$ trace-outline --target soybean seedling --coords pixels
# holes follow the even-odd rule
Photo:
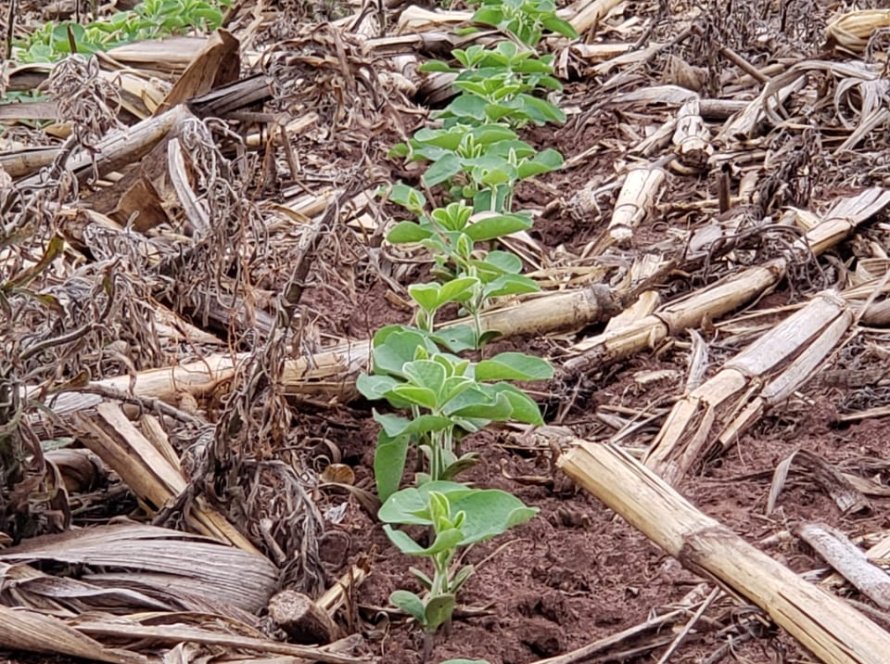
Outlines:
[[[556,6],[553,0],[484,0],[473,16],[473,21],[496,27],[511,35],[524,44],[533,48],[539,44],[545,29],[571,39],[577,38],[578,34],[572,25],[558,16],[556,12]]]
[[[539,510],[525,506],[517,497],[503,491],[475,489],[459,483],[442,481],[402,490],[389,497],[378,513],[388,537],[403,553],[428,559],[432,567],[432,576],[416,568],[410,570],[425,589],[423,597],[406,590],[396,590],[390,597],[390,602],[414,618],[425,631],[425,656],[432,647],[432,635],[444,624],[450,621],[455,607],[457,593],[475,571],[470,564],[456,569],[452,566],[459,551],[472,544],[492,538],[531,519]],[[393,528],[391,524],[428,526],[433,532],[433,541],[429,547],[423,547],[402,531]]]
[[[514,131],[504,125],[488,124],[477,126],[463,124],[444,129],[423,129],[418,131],[408,143],[395,146],[390,154],[405,156],[414,161],[430,161],[430,166],[421,178],[426,187],[444,185],[452,200],[472,199],[475,212],[489,212],[508,213],[512,210],[513,192],[518,182],[560,168],[564,162],[561,153],[551,148],[539,151],[527,143],[518,139]]]
[[[480,124],[490,122],[503,122],[514,127],[521,127],[531,122],[540,125],[550,122],[561,123],[565,121],[565,114],[559,107],[533,93],[540,91],[562,91],[562,85],[554,76],[554,55],[543,55],[510,41],[502,41],[492,48],[476,45],[452,51],[452,55],[460,63],[460,68],[454,68],[442,61],[432,60],[421,66],[421,71],[457,74],[452,86],[461,93],[444,109],[434,115],[448,127],[461,122]]]
[[[446,304],[456,302],[472,317],[473,327],[468,338],[465,328],[450,327],[438,334],[438,341],[454,352],[471,348],[479,348],[488,340],[480,316],[494,298],[536,292],[540,289],[535,281],[521,274],[522,261],[510,252],[482,249],[481,245],[532,227],[531,216],[520,214],[474,214],[473,209],[461,201],[434,210],[428,215],[423,212],[425,199],[421,193],[404,185],[395,185],[390,198],[419,213],[417,221],[402,221],[396,224],[386,238],[393,244],[420,243],[431,253],[435,264],[433,272],[443,283],[415,284],[409,287],[409,294],[418,306],[416,321],[419,328],[434,333],[436,313]]]
[[[381,500],[387,500],[398,488],[404,471],[409,445],[418,445],[427,460],[427,472],[417,474],[418,484],[451,479],[475,461],[474,455],[459,456],[459,442],[464,435],[480,430],[492,422],[514,421],[534,425],[544,424],[536,402],[508,381],[549,379],[554,371],[546,360],[520,353],[501,353],[489,359],[474,363],[439,351],[431,337],[418,330],[397,325],[378,330],[373,340],[373,374],[362,374],[357,381],[358,390],[369,400],[385,399],[394,407],[408,411],[411,417],[375,412],[374,419],[381,425],[374,460],[375,479]]]

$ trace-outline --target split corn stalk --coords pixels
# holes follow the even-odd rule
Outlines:
[[[95,415],[79,414],[75,416],[75,423],[80,432],[80,440],[110,468],[115,471],[152,514],[171,503],[187,489],[188,483],[178,466],[178,456],[168,442],[165,450],[159,450],[126,416],[118,405],[113,403],[102,403],[97,406]],[[263,554],[216,510],[209,506],[200,496],[185,514],[185,520],[191,531],[209,536],[258,556]]]
[[[700,103],[698,98],[685,103],[678,111],[676,128],[672,139],[679,161],[685,166],[697,170],[702,170],[706,168],[714,149],[710,142],[710,135],[701,115]]]
[[[769,408],[781,402],[810,378],[833,350],[853,322],[853,315],[844,299],[834,292],[818,294],[805,308],[799,310],[724,364],[718,373],[676,403],[646,456],[645,463],[669,483],[675,483],[700,462],[714,440],[712,431],[725,420],[719,440],[723,447],[728,447]]]
[[[693,572],[715,581],[728,592],[758,606],[791,635],[824,662],[831,664],[885,664],[890,647],[890,634],[839,598],[803,580],[792,571],[745,541],[720,522],[703,514],[655,474],[622,450],[611,445],[599,445],[575,439],[570,449],[559,457],[558,465],[566,474]]]

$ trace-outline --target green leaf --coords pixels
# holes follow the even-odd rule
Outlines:
[[[392,392],[400,398],[408,402],[413,405],[419,406],[431,410],[435,410],[439,405],[436,393],[429,388],[412,385],[401,384],[393,388]]]
[[[378,512],[378,518],[384,523],[408,525],[432,525],[429,519],[417,515],[427,509],[429,492],[436,492],[446,495],[451,502],[475,490],[461,483],[446,481],[435,481],[426,483],[417,487],[410,487],[393,493],[386,499]]]
[[[571,39],[576,39],[579,35],[572,25],[566,21],[554,15],[543,18],[541,22],[546,29]]]
[[[457,592],[466,581],[471,577],[475,570],[474,565],[465,565],[457,572],[451,580],[450,586],[451,592]]]
[[[417,435],[421,435],[432,432],[445,430],[451,428],[454,424],[452,420],[448,417],[436,415],[423,415],[412,420],[408,432]]]
[[[485,258],[485,263],[503,273],[512,274],[518,274],[522,269],[522,263],[520,258],[511,252],[501,251],[490,251]]]
[[[501,297],[509,295],[514,295],[538,292],[541,288],[535,281],[527,277],[520,275],[511,274],[498,277],[487,284],[483,292],[486,298]]]
[[[473,326],[461,324],[463,325],[449,325],[438,330],[432,335],[434,340],[442,346],[454,353],[458,353],[472,349],[476,349],[476,333]]]
[[[472,297],[474,288],[479,284],[479,280],[474,277],[462,277],[449,281],[442,285],[439,297],[439,307],[449,302],[463,302]]]
[[[451,619],[456,603],[454,594],[443,594],[430,597],[425,608],[425,617],[426,629],[430,631],[435,631],[438,627],[447,622]]]
[[[550,172],[559,168],[563,165],[564,161],[562,155],[554,149],[547,149],[537,155],[532,159],[522,162],[517,169],[520,179],[528,178],[540,174]]]
[[[507,398],[511,405],[512,411],[510,417],[512,421],[520,422],[530,424],[536,426],[542,426],[544,422],[538,406],[536,402],[523,392],[514,386],[504,383],[500,383],[490,386],[495,390],[503,397]]]
[[[461,375],[455,375],[447,378],[442,389],[442,397],[446,400],[451,400],[466,390],[470,389],[476,385],[475,381],[468,377]]]
[[[356,386],[360,393],[368,400],[376,400],[385,398],[386,393],[401,383],[391,376],[373,375],[363,374],[359,375],[356,381]]]
[[[408,145],[404,143],[399,143],[390,148],[388,153],[388,157],[393,158],[406,158],[410,153],[410,149]]]
[[[410,440],[408,435],[389,437],[382,430],[378,436],[374,460],[374,471],[378,495],[381,501],[385,501],[398,490],[404,471],[408,447]]]
[[[484,123],[487,119],[485,112],[485,100],[472,94],[462,93],[451,102],[442,113],[443,116],[451,115],[465,120],[469,119],[479,123]]]
[[[526,112],[531,119],[540,124],[549,123],[563,124],[566,119],[565,113],[556,106],[546,101],[524,93],[517,96],[516,101],[521,104],[522,110]]]
[[[417,568],[413,567],[409,567],[409,572],[418,579],[422,586],[427,590],[431,589],[433,585],[433,580],[425,573],[421,570]]]
[[[388,198],[392,202],[402,206],[412,212],[417,213],[422,212],[426,205],[426,199],[423,193],[416,189],[402,183],[396,183],[391,187]]]
[[[389,525],[385,525],[384,530],[391,542],[404,554],[418,556],[430,556],[456,548],[460,543],[463,536],[461,531],[456,529],[448,529],[436,534],[434,542],[428,547],[424,548],[402,531],[396,529]]]
[[[442,478],[448,480],[452,480],[460,473],[472,467],[478,463],[479,457],[478,453],[469,453],[462,455],[459,459],[447,464],[445,470],[442,474]]]
[[[415,222],[407,221],[400,221],[391,229],[387,236],[387,241],[393,244],[400,244],[420,242],[434,235],[432,231]]]
[[[443,129],[438,129],[422,128],[415,133],[412,140],[418,144],[430,145],[438,147],[451,152],[457,151],[464,137],[467,133],[467,127],[455,127],[447,130]]]
[[[475,141],[481,145],[489,145],[503,141],[515,140],[517,136],[516,132],[505,125],[499,124],[487,124],[474,128],[471,133]]]
[[[446,369],[438,362],[431,360],[418,360],[405,365],[404,370],[406,376],[416,385],[426,387],[438,398],[442,393],[447,377]]]
[[[531,220],[524,216],[512,215],[496,215],[484,217],[468,226],[465,232],[475,241],[486,241],[507,236],[513,233],[531,228],[533,224]]]
[[[474,389],[468,390],[459,395],[446,404],[444,411],[449,417],[480,418],[496,421],[506,421],[512,413],[512,407],[507,399],[494,391],[482,389],[489,386],[481,386],[477,385]]]
[[[424,283],[420,284],[412,284],[408,289],[410,297],[423,309],[428,312],[435,312],[441,305],[441,292],[442,288],[439,284],[433,283]]]
[[[425,607],[421,599],[415,594],[411,592],[403,590],[397,590],[390,595],[389,599],[390,603],[417,620],[420,624],[424,624],[425,614]]]
[[[435,345],[421,331],[401,326],[388,326],[377,331],[374,336],[372,353],[374,372],[403,376],[403,365],[414,360],[419,349],[424,349],[431,353],[436,351]]]
[[[504,13],[503,8],[488,6],[479,8],[474,14],[472,18],[474,22],[480,23],[492,26],[499,26],[504,18]]]
[[[463,169],[459,158],[455,155],[451,154],[447,154],[431,165],[424,174],[422,178],[425,185],[431,187],[438,185],[451,179]]]
[[[418,67],[419,71],[426,73],[436,73],[440,72],[449,73],[455,71],[450,65],[443,61],[437,60],[431,60],[424,63]]]
[[[540,358],[522,353],[514,352],[503,352],[490,359],[480,361],[475,368],[475,379],[481,381],[520,380],[525,381],[550,379],[553,375],[553,369],[549,362]]]
[[[458,497],[451,498],[451,508],[454,513],[465,511],[466,519],[461,528],[464,538],[460,541],[461,546],[489,539],[505,532],[509,529],[528,521],[538,512],[537,508],[526,507],[518,498],[504,491],[488,489],[490,490],[475,490]]]

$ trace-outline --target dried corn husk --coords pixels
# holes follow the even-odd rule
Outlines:
[[[826,36],[828,41],[843,49],[856,53],[862,53],[868,45],[868,41],[875,32],[882,29],[890,28],[890,9],[873,9],[848,12],[832,21],[826,28]]]

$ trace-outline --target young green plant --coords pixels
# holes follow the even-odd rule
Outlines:
[[[430,650],[432,634],[451,619],[456,603],[456,594],[474,572],[472,564],[455,568],[453,564],[462,548],[490,539],[532,518],[538,510],[525,506],[517,497],[502,491],[471,488],[456,482],[438,481],[400,491],[390,496],[379,511],[387,536],[404,554],[427,558],[431,564],[432,575],[415,568],[410,569],[425,589],[423,597],[406,590],[396,590],[390,597],[390,601],[415,619],[424,630],[427,639],[425,652]],[[401,530],[393,528],[393,524],[427,526],[433,534],[432,543],[425,548]]]
[[[534,94],[536,92],[557,92],[562,90],[562,85],[554,76],[554,55],[539,55],[533,50],[510,41],[502,41],[492,48],[474,45],[466,49],[456,49],[451,53],[461,66],[457,69],[442,61],[432,60],[421,66],[421,71],[457,74],[452,86],[460,93],[445,109],[436,113],[435,117],[443,121],[446,128],[462,122],[478,124],[501,122],[513,127],[521,127],[531,123],[541,125],[549,122],[562,123],[566,118],[564,112],[551,102]]]
[[[30,34],[28,38],[18,43],[13,57],[20,62],[53,62],[73,53],[90,54],[135,41],[186,33],[194,29],[213,30],[220,26],[223,16],[223,9],[231,4],[231,0],[144,0],[131,10],[116,12],[109,17],[84,25],[71,21],[45,24]]]
[[[386,500],[397,490],[401,482],[409,447],[416,444],[427,459],[427,471],[418,475],[418,484],[451,479],[474,462],[475,456],[468,454],[459,457],[459,442],[464,435],[478,431],[493,422],[519,422],[535,425],[543,424],[540,410],[533,399],[508,381],[526,381],[547,379],[553,375],[553,369],[546,360],[520,353],[501,353],[489,359],[474,363],[440,351],[432,338],[420,330],[394,325],[380,330],[374,335],[372,356],[375,373],[358,376],[358,390],[369,400],[385,399],[391,406],[406,410],[411,416],[374,412],[374,418],[381,427],[374,459],[374,472],[381,501]]]
[[[404,185],[394,185],[389,197],[417,215],[417,221],[402,221],[396,224],[386,238],[392,244],[420,243],[430,252],[434,260],[433,274],[443,283],[414,284],[409,287],[409,294],[418,306],[415,319],[418,327],[434,334],[436,314],[447,304],[458,303],[473,320],[473,327],[451,326],[437,335],[437,341],[453,352],[480,347],[492,336],[483,329],[481,312],[488,307],[494,298],[536,292],[540,289],[535,281],[522,275],[522,262],[516,255],[505,251],[484,249],[483,245],[530,228],[533,224],[530,215],[518,214],[476,213],[464,202],[455,202],[426,214],[424,210],[426,201],[422,193]]]
[[[461,124],[444,129],[420,129],[407,144],[400,144],[394,147],[390,154],[407,157],[413,161],[429,161],[430,165],[422,177],[423,184],[428,188],[443,185],[449,193],[450,201],[472,199],[474,212],[510,213],[512,209],[514,189],[520,181],[558,169],[563,165],[563,159],[559,152],[550,148],[539,151],[526,142],[519,140],[515,131],[505,125],[490,123],[477,126]],[[416,213],[422,212],[422,206],[405,207]]]

